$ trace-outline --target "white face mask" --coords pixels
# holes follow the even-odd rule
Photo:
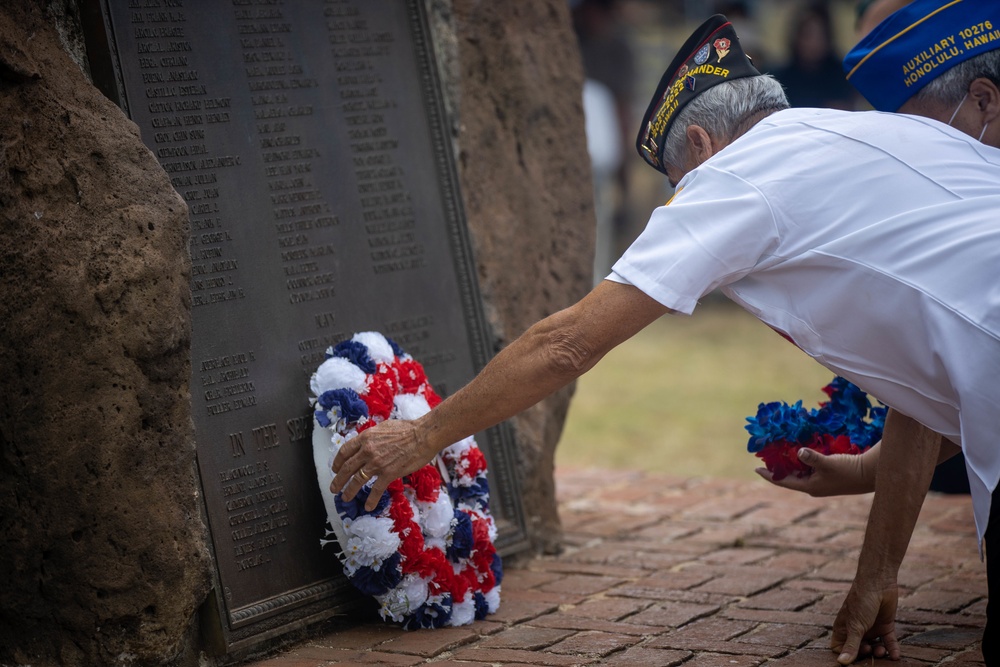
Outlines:
[[[959,104],[955,109],[949,120],[948,124],[950,127],[952,123],[957,114],[966,100],[968,96],[968,91],[963,97]],[[984,135],[989,124],[988,121],[983,127],[978,140],[981,142]]]
[[[948,122],[948,125],[951,126],[954,119],[959,111],[966,100],[968,96],[968,91],[963,97],[959,104],[955,109]]]

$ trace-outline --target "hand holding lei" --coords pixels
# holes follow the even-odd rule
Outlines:
[[[803,476],[809,475],[813,469],[798,460],[797,451],[803,447],[825,454],[860,454],[881,439],[887,408],[881,405],[873,407],[866,393],[842,377],[836,377],[823,390],[829,397],[829,402],[821,403],[819,409],[805,410],[800,400],[791,405],[784,402],[759,403],[756,416],[747,418],[745,428],[750,434],[747,450],[763,460],[774,481],[778,481],[792,474]]]

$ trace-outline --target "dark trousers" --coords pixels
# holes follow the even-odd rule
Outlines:
[[[1000,486],[992,494],[990,517],[984,539],[986,551],[988,584],[987,619],[982,642],[982,651],[986,667],[1000,667]]]

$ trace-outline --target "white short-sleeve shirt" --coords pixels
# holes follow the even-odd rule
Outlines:
[[[690,315],[700,298],[717,288],[767,324],[789,336],[806,353],[886,403],[964,447],[980,539],[986,527],[992,492],[1000,478],[1000,152],[933,120],[896,114],[795,109],[774,113],[681,180],[673,200],[654,211],[644,232],[616,263],[609,279],[633,285],[668,308]]]

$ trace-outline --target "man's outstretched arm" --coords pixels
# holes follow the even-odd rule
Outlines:
[[[592,367],[609,351],[670,310],[633,287],[605,280],[578,303],[537,323],[503,350],[468,384],[421,418],[413,421],[390,420],[364,432],[344,445],[334,459],[333,468],[336,474],[331,484],[331,492],[343,491],[345,500],[351,500],[362,485],[355,475],[363,467],[366,476],[378,476],[367,503],[372,510],[390,482],[423,466],[445,447],[494,425],[533,405],[574,380]]]

